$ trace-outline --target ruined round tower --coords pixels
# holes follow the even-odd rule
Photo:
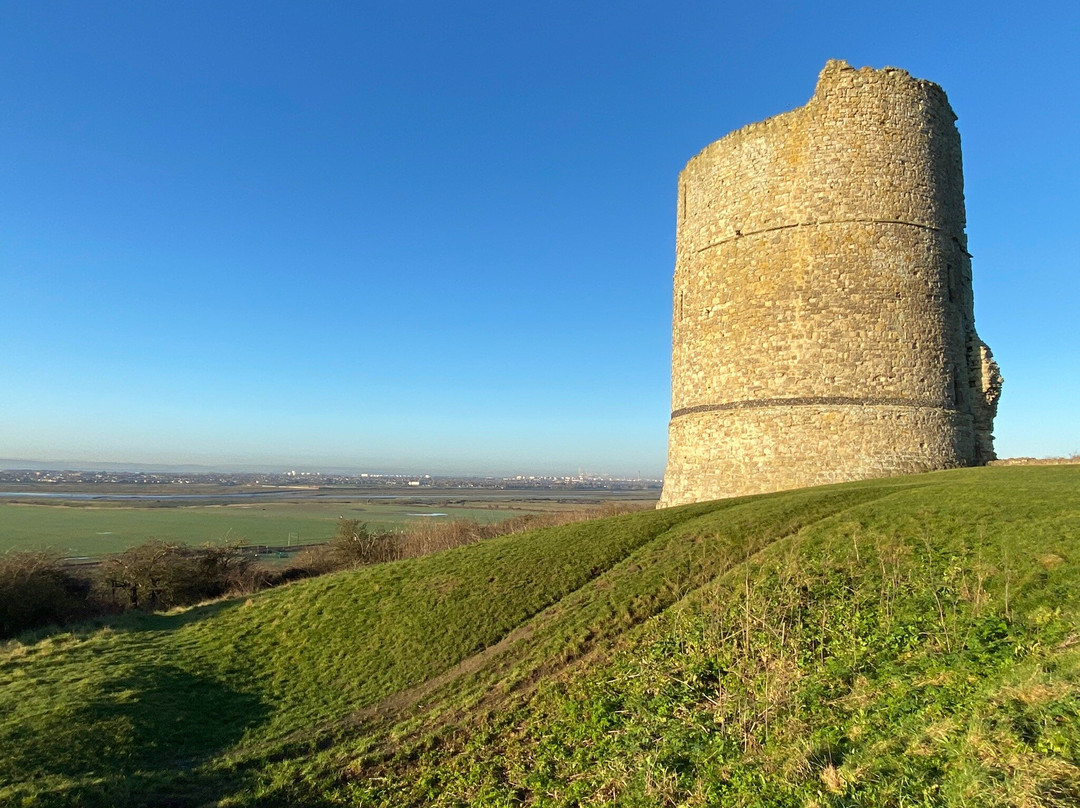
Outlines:
[[[991,430],[1002,380],[995,363],[974,329],[970,256],[967,251],[960,142],[953,112],[941,87],[893,68],[855,70],[842,61],[828,61],[807,105],[733,132],[692,158],[679,176],[673,319],[672,398],[668,461],[660,507],[835,482],[979,464],[994,458]]]

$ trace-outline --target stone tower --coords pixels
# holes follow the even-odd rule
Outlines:
[[[967,252],[960,143],[953,112],[941,87],[897,69],[854,69],[841,60],[827,62],[813,96],[805,106],[732,132],[691,159],[679,177],[673,319],[672,396],[668,462],[660,506],[665,506],[849,480],[980,464],[994,458],[992,427],[1002,380],[988,348],[975,333],[970,258]]]

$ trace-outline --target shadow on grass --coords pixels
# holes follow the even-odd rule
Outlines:
[[[166,632],[178,629],[188,624],[210,618],[243,604],[244,599],[238,596],[191,607],[169,613],[158,613],[135,610],[104,615],[67,625],[52,625],[26,631],[12,637],[0,638],[0,643],[11,641],[29,645],[51,637],[68,634],[83,638],[105,629],[118,633]]]
[[[99,696],[74,708],[43,716],[35,729],[34,738],[9,750],[4,768],[18,773],[23,783],[51,783],[44,792],[37,792],[34,805],[150,805],[181,806],[201,804],[220,797],[230,788],[232,777],[199,768],[237,742],[248,728],[263,722],[269,710],[257,696],[231,688],[214,679],[165,664],[141,667],[110,680]]]
[[[186,625],[210,618],[243,604],[244,600],[242,596],[237,596],[199,605],[168,613],[131,611],[103,624],[115,631],[120,632],[166,632],[178,629]]]

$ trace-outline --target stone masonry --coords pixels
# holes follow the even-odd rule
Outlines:
[[[828,62],[807,105],[736,131],[709,146],[691,160],[679,176],[673,322],[672,397],[668,461],[660,507],[835,482],[981,464],[994,459],[992,425],[1003,380],[989,350],[975,333],[970,258],[967,251],[960,143],[953,112],[941,87],[894,68],[856,70],[840,60]]]

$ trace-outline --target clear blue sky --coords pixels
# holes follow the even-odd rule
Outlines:
[[[960,119],[979,332],[994,350],[1007,378],[996,431],[1001,456],[1080,452],[1080,17],[1075,3],[416,2],[27,2],[0,5],[0,457],[478,473],[572,471],[662,474],[669,407],[670,311],[677,172],[695,152],[733,129],[806,103],[826,58],[844,58],[856,66],[898,66],[943,85]]]

